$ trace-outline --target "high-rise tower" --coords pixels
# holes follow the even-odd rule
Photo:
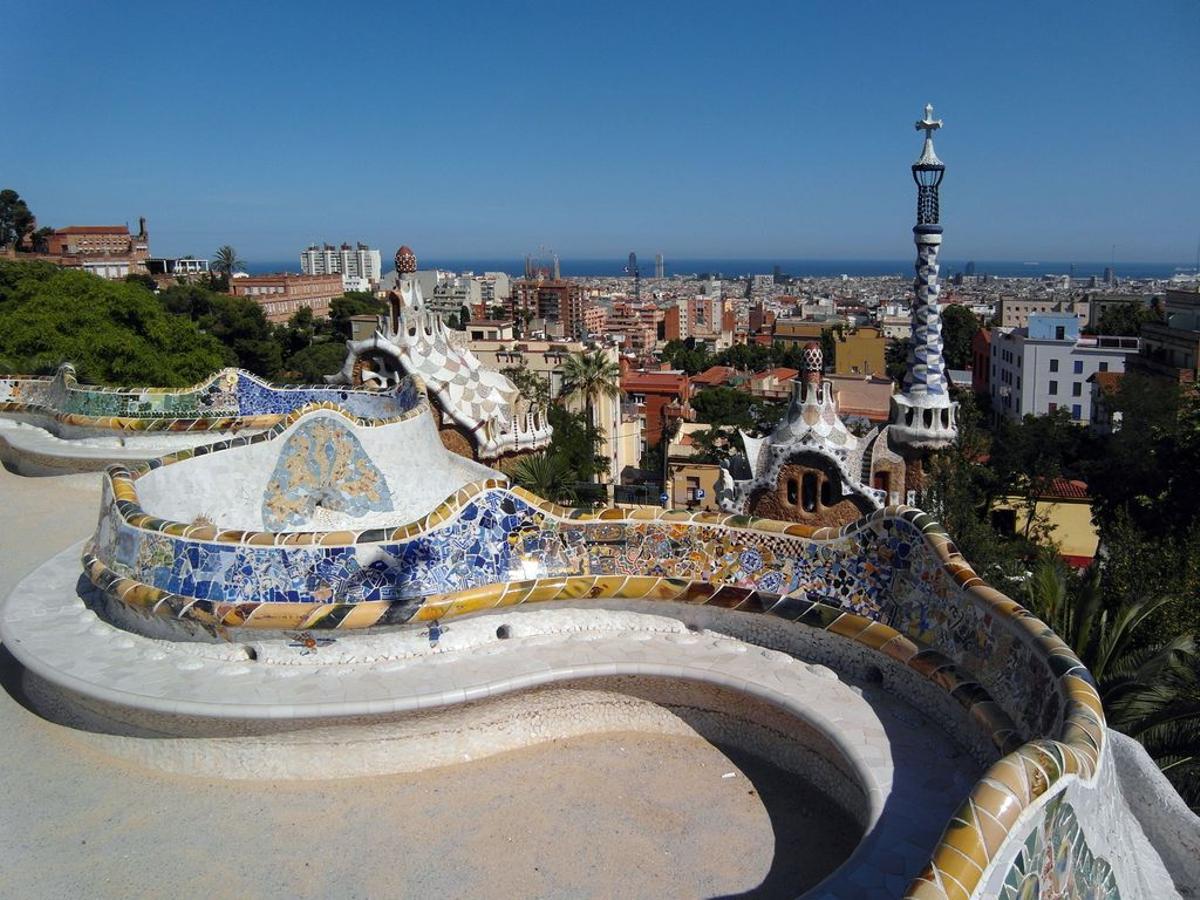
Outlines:
[[[932,105],[926,105],[924,118],[916,122],[916,129],[925,131],[922,154],[911,168],[917,187],[917,223],[913,229],[917,252],[911,320],[912,337],[902,391],[891,398],[890,439],[902,451],[920,451],[940,449],[949,446],[956,439],[958,404],[950,399],[943,349],[941,314],[938,302],[938,258],[943,230],[939,220],[939,189],[946,168],[934,151],[933,134],[943,123],[932,118]],[[911,462],[919,460],[919,454],[906,453]]]

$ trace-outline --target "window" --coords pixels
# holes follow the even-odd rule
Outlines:
[[[1083,374],[1083,360],[1078,360],[1074,362],[1074,374]]]
[[[1016,511],[1012,509],[993,509],[990,515],[992,527],[999,533],[1011,536],[1015,534],[1016,528]]]
[[[1055,340],[1061,341],[1065,339],[1065,326],[1055,326]]]
[[[1082,417],[1081,408],[1081,404],[1072,404],[1071,410],[1072,412],[1072,418],[1075,420],[1080,420]]]
[[[1057,411],[1058,405],[1056,402],[1048,402],[1048,413],[1052,414]]]
[[[832,486],[831,482],[828,478],[824,478],[821,483],[820,494],[820,501],[822,506],[827,508],[833,506]]]
[[[802,477],[802,491],[801,495],[802,507],[806,512],[812,512],[816,510],[817,496],[817,477],[813,472],[807,472]]]
[[[697,493],[700,489],[699,477],[687,476],[687,499],[690,503],[697,499]]]
[[[1098,371],[1103,372],[1108,372],[1109,363],[1105,361],[1101,361],[1098,366]]]
[[[1057,395],[1058,391],[1058,382],[1055,380],[1050,380],[1048,390],[1049,395],[1053,396]]]
[[[789,479],[786,486],[786,490],[787,502],[791,505],[795,506],[798,502],[799,498],[799,486],[796,479]]]
[[[1078,397],[1082,396],[1082,383],[1078,382],[1074,382],[1072,386],[1072,397]]]
[[[1049,365],[1049,371],[1052,373],[1057,373],[1059,370],[1059,359],[1051,359]]]

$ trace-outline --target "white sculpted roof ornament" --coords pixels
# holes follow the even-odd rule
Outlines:
[[[939,166],[944,165],[935,153],[933,141],[933,132],[941,128],[943,124],[942,120],[932,118],[933,110],[932,104],[926,104],[924,118],[915,122],[915,130],[925,130],[925,136],[922,153],[916,164],[921,165]]]
[[[341,372],[325,379],[332,383],[354,383],[356,366],[364,385],[383,387],[407,374],[419,375],[436,398],[445,414],[470,434],[481,458],[494,458],[510,452],[541,449],[549,444],[552,433],[544,411],[530,406],[507,377],[482,365],[470,350],[453,342],[442,317],[427,308],[418,282],[410,276],[416,271],[416,257],[409,248],[403,246],[397,254],[397,288],[389,294],[390,314],[379,317],[376,333],[362,341],[347,341],[348,355]]]

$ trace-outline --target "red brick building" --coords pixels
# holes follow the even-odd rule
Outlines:
[[[144,217],[139,222],[139,232],[132,235],[126,225],[70,226],[56,230],[46,238],[46,253],[35,256],[65,267],[79,268],[108,279],[121,279],[130,274],[143,274],[147,272],[146,262],[150,255],[148,234]]]
[[[314,316],[323,317],[328,315],[331,301],[344,293],[342,276],[336,273],[323,275],[301,275],[286,273],[238,277],[230,280],[230,292],[233,296],[251,299],[262,306],[270,322],[285,322],[298,310],[305,307],[311,308]]]
[[[681,371],[652,371],[632,369],[627,359],[622,357],[621,389],[626,400],[636,405],[643,425],[643,431],[646,447],[658,446],[662,437],[664,425],[673,425],[677,420],[689,421],[694,417],[690,405],[690,388],[688,376]]]
[[[513,281],[510,301],[515,320],[528,317],[560,322],[566,337],[577,340],[582,337],[585,329],[584,309],[585,305],[584,293],[580,284],[560,279],[538,278]]]

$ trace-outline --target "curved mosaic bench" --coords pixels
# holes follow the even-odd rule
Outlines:
[[[170,521],[142,509],[136,484],[148,473],[201,455],[273,439],[310,412],[301,409],[269,432],[179,453],[133,469],[111,467],[106,476],[101,524],[83,559],[88,576],[113,602],[140,615],[171,620],[220,638],[247,629],[351,629],[423,622],[520,604],[638,599],[698,604],[771,617],[836,634],[908,668],[944,690],[989,737],[998,757],[949,823],[930,863],[909,887],[908,897],[1036,896],[1040,889],[1107,897],[1118,895],[1112,867],[1090,851],[1066,791],[1077,784],[1094,791],[1104,755],[1104,715],[1090,675],[1064,642],[1018,604],[983,583],[938,524],[917,509],[893,506],[840,529],[818,528],[741,516],[641,508],[590,513],[558,507],[496,478],[465,485],[434,510],[405,525],[338,531],[269,531]]]
[[[36,424],[47,424],[51,430],[83,435],[91,434],[157,432],[229,432],[270,428],[292,412],[315,403],[339,404],[360,418],[388,421],[415,407],[418,397],[411,378],[391,393],[331,387],[327,385],[275,386],[244,370],[229,368],[220,370],[194,386],[183,388],[110,388],[79,384],[72,367],[64,364],[53,377],[0,376],[0,413]]]

